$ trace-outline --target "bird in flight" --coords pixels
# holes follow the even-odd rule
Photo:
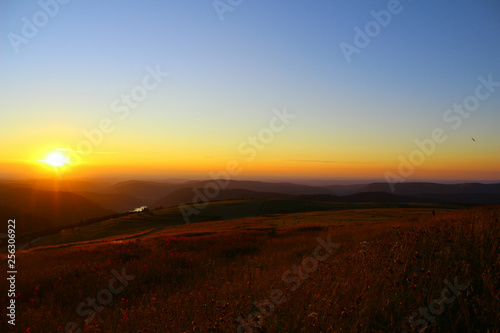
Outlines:
[[[471,137],[472,141],[477,141],[472,137]]]

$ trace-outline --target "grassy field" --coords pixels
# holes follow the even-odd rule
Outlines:
[[[499,307],[500,283],[499,250],[499,208],[477,208],[469,210],[443,211],[437,210],[434,218],[430,210],[421,208],[377,209],[359,209],[294,213],[290,215],[253,217],[169,227],[141,238],[55,249],[35,249],[18,254],[18,332],[64,332],[66,327],[80,328],[84,332],[242,332],[384,332],[417,331],[426,327],[427,332],[498,332],[500,328]],[[323,247],[329,240],[340,247]],[[128,277],[121,283],[115,277],[122,274]],[[9,332],[5,324],[0,331]],[[7,306],[3,297],[1,306]]]
[[[198,214],[190,216],[191,225],[181,229],[186,232],[193,232],[201,226],[190,226],[197,223],[211,221],[228,220],[222,223],[223,228],[215,227],[219,232],[228,230],[246,228],[274,228],[281,229],[295,225],[299,219],[302,226],[310,223],[324,225],[354,223],[363,224],[367,222],[378,222],[406,217],[432,214],[433,210],[438,214],[460,207],[449,205],[408,203],[408,204],[374,203],[331,203],[273,199],[270,200],[241,200],[214,202],[210,204]],[[177,206],[154,211],[138,213],[88,225],[67,229],[53,235],[46,237],[31,246],[36,247],[100,240],[107,241],[131,237],[138,237],[161,228],[175,226],[182,226],[186,224]],[[169,232],[176,232],[176,228],[169,228]],[[214,228],[213,224],[209,224],[208,228]]]

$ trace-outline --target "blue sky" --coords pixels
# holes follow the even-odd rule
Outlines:
[[[370,12],[386,9],[390,1],[243,1],[225,14],[222,22],[211,1],[72,1],[59,7],[59,12],[15,53],[8,33],[22,35],[23,17],[31,21],[41,8],[39,2],[6,0],[1,3],[2,96],[1,137],[4,153],[1,159],[22,159],[36,151],[28,146],[32,141],[69,146],[79,139],[82,130],[91,128],[109,112],[111,101],[141,82],[146,67],[158,65],[170,75],[99,148],[119,152],[123,161],[139,155],[138,148],[152,156],[165,153],[172,158],[180,154],[173,146],[180,146],[195,161],[201,155],[234,156],[238,143],[267,123],[273,109],[285,106],[299,117],[259,158],[263,165],[286,159],[357,161],[382,167],[397,166],[397,155],[411,152],[414,139],[426,137],[434,127],[443,125],[442,115],[445,110],[474,92],[478,76],[491,74],[500,82],[500,4],[493,1],[400,1],[401,10],[348,64],[339,46],[341,42],[353,43],[354,27],[364,28],[373,18]],[[492,158],[500,140],[498,132],[500,91],[481,104],[480,109],[443,146],[441,154],[429,158],[429,166],[436,159],[436,168],[444,172],[444,161],[460,161],[458,137],[482,136],[486,141],[477,153],[479,169],[490,162],[489,175],[500,167],[500,160]],[[171,160],[154,158],[154,164],[168,166]]]

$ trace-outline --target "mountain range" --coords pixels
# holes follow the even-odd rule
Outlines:
[[[243,199],[257,199],[272,198],[335,202],[420,202],[474,205],[485,204],[500,204],[500,183],[488,184],[477,183],[447,184],[424,182],[412,182],[395,184],[393,193],[387,183],[377,183],[350,185],[313,186],[290,183],[278,183],[254,181],[224,180],[216,180],[158,182],[134,180],[114,183],[83,181],[34,180],[0,183],[0,217],[5,220],[14,217],[24,220],[22,230],[32,232],[69,225],[73,225],[83,220],[129,211],[142,206],[147,206],[151,209],[162,207],[169,207],[208,200],[213,201]],[[196,198],[196,193],[201,193],[203,198]]]

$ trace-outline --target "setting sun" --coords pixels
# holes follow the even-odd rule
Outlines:
[[[52,152],[47,155],[44,160],[40,160],[42,162],[53,167],[61,167],[69,163],[69,161],[65,154],[62,153],[57,151],[58,152]]]

